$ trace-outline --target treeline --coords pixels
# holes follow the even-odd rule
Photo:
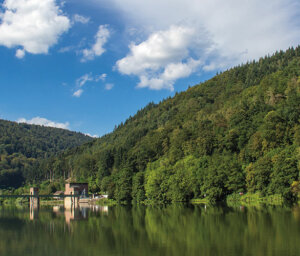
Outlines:
[[[211,200],[222,200],[230,194],[241,192],[261,193],[262,195],[280,194],[287,198],[292,198],[291,183],[299,180],[300,154],[300,47],[288,49],[285,53],[281,51],[274,54],[232,69],[218,75],[206,82],[202,83],[157,104],[151,103],[125,122],[121,124],[110,134],[75,149],[70,150],[44,163],[43,173],[35,179],[45,179],[51,172],[58,178],[65,176],[81,181],[89,181],[91,192],[100,191],[107,191],[110,197],[122,201],[138,201],[151,200],[164,202],[177,201],[186,201],[192,198],[200,198],[205,197]]]
[[[68,130],[26,124],[0,120],[0,188],[15,188],[20,186],[26,182],[32,179],[32,173],[40,172],[39,167],[42,160],[56,155],[58,153],[66,149],[78,146],[93,139],[80,133],[72,132]]]

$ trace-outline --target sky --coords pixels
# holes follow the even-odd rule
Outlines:
[[[151,102],[157,103],[164,99],[210,78],[219,72],[235,66],[273,53],[277,50],[282,50],[299,45],[300,39],[300,0],[292,0],[143,0],[1,0],[0,5],[0,118],[8,120],[68,129],[98,137],[110,132],[119,124]]]

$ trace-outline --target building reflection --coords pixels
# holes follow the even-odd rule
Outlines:
[[[69,225],[72,221],[76,221],[83,220],[88,218],[87,211],[87,209],[85,208],[80,209],[79,207],[71,207],[73,208],[69,208],[65,209],[64,214],[65,218],[65,222]]]
[[[30,205],[30,220],[37,220],[39,216],[39,207],[37,205],[31,204]]]
[[[94,212],[100,212],[105,214],[106,216],[108,213],[108,206],[107,206],[91,205],[90,208],[91,211]]]
[[[80,207],[82,206],[69,208],[64,209],[64,214],[66,223],[69,224],[73,221],[77,221],[84,220],[88,219],[89,215],[89,212],[94,213],[104,213],[106,216],[108,213],[108,206],[88,205],[90,206],[86,206]]]
[[[52,210],[54,219],[55,218],[60,218],[64,217],[66,223],[69,225],[73,222],[77,221],[86,220],[87,220],[90,214],[94,215],[98,213],[101,213],[101,215],[108,215],[109,210],[108,206],[91,205],[87,205],[83,204],[85,205],[80,205],[77,207],[70,207],[66,208],[62,205],[57,206],[53,206]],[[39,208],[37,207],[30,206],[30,220],[37,220],[39,217]]]

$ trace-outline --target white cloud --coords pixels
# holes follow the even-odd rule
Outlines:
[[[96,76],[95,77],[95,81],[98,82],[100,80],[105,81],[106,77],[107,79],[107,74],[103,73],[103,74]]]
[[[0,18],[1,22],[0,27],[0,44],[9,48],[20,46],[24,48],[22,50],[18,49],[16,55],[18,57],[24,57],[25,51],[34,54],[46,54],[51,46],[57,43],[59,36],[70,28],[70,21],[62,12],[56,4],[55,0],[5,0],[2,6],[4,13],[1,13]]]
[[[40,116],[36,117],[35,117],[29,120],[25,119],[26,118],[21,118],[16,121],[19,123],[23,123],[39,125],[43,126],[59,128],[65,129],[69,129],[69,124],[68,122],[64,123],[60,123],[49,120],[45,118],[39,117]]]
[[[199,60],[195,60],[191,58],[189,59],[188,59],[186,63],[178,62],[180,63],[171,63],[167,65],[162,76],[163,79],[169,81],[173,81],[178,79],[181,78],[189,76],[201,63],[201,61]]]
[[[90,49],[86,49],[88,48],[82,50],[83,57],[82,59],[83,63],[85,61],[92,60],[96,57],[100,56],[106,51],[104,48],[104,46],[108,40],[108,37],[109,39],[111,33],[108,27],[108,25],[100,25],[97,33],[95,37],[95,42]]]
[[[22,59],[25,55],[25,51],[23,49],[19,49],[16,51],[16,55],[15,56],[20,59]]]
[[[74,97],[80,97],[84,91],[83,88],[86,84],[86,83],[91,82],[96,82],[100,81],[100,80],[104,82],[107,76],[108,75],[104,73],[99,75],[94,75],[91,73],[87,73],[76,80],[76,88],[77,88],[73,94]]]
[[[148,87],[149,89],[156,90],[167,89],[173,92],[174,88],[173,86],[176,80],[182,78],[187,77],[192,74],[201,63],[201,61],[200,60],[188,59],[189,60],[185,63],[181,62],[177,63],[171,63],[164,67],[164,71],[160,74],[156,76],[150,75],[141,75],[140,78],[140,82],[137,86],[137,87],[142,88]]]
[[[82,95],[83,91],[82,89],[79,89],[77,90],[73,93],[74,98],[75,97],[80,97]]]
[[[140,82],[137,86],[137,87],[142,88],[148,87],[149,89],[156,90],[167,89],[173,91],[174,87],[173,86],[176,80],[182,78],[187,77],[201,64],[200,60],[189,59],[186,63],[178,62],[180,63],[171,63],[167,65],[164,69],[163,73],[153,77],[154,76],[148,75],[141,75],[140,78]]]
[[[188,0],[184,1],[180,0],[112,0],[114,5],[118,7],[127,19],[127,26],[136,28],[149,34],[142,43],[132,43],[129,47],[129,52],[127,56],[117,62],[117,69],[124,74],[140,76],[141,81],[139,86],[149,87],[153,89],[167,88],[172,89],[172,83],[165,79],[171,71],[171,67],[179,68],[190,60],[199,61],[198,68],[188,69],[192,72],[199,70],[207,71],[224,69],[240,63],[255,59],[278,50],[298,45],[300,41],[300,0],[267,0],[263,1],[257,0],[246,1],[234,0]],[[174,48],[175,41],[171,39],[173,35],[178,36],[180,44]]]
[[[86,135],[93,138],[99,138],[99,135],[92,135],[88,133],[85,133],[85,135]]]
[[[190,75],[201,62],[200,60],[196,60],[189,57],[192,51],[192,46],[198,39],[195,29],[184,26],[171,26],[169,30],[159,31],[151,34],[148,39],[141,43],[136,45],[134,44],[130,45],[130,52],[127,56],[116,63],[118,69],[121,73],[129,75],[135,75],[139,76],[140,80],[138,87],[148,87],[155,90],[166,89],[173,90],[173,85],[176,80]]]
[[[94,78],[91,73],[87,74],[86,74],[82,76],[76,80],[76,85],[80,87],[84,86],[88,81],[94,81]]]
[[[69,52],[75,49],[75,46],[65,46],[67,47],[63,47],[58,50],[58,52],[63,53]]]
[[[157,70],[171,62],[178,61],[183,58],[188,56],[188,47],[195,33],[194,30],[186,27],[178,26],[172,26],[169,30],[163,31],[159,31],[151,34],[147,40],[137,45],[133,44],[130,45],[130,52],[126,57],[122,59],[117,62],[117,66],[120,72],[124,74],[135,74],[135,75],[143,73],[146,70]]]
[[[115,85],[111,83],[107,83],[106,85],[105,83],[105,90],[111,90],[114,86]]]
[[[78,87],[82,87],[88,82],[97,82],[101,80],[101,81],[105,81],[106,77],[107,79],[107,74],[104,73],[99,75],[95,75],[95,76],[91,73],[87,73],[89,74],[86,74],[82,76],[76,80],[76,84]]]
[[[87,17],[77,14],[76,13],[73,17],[73,23],[80,23],[85,24],[89,23],[90,19],[91,18]]]

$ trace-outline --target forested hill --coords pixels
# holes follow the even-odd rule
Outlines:
[[[16,187],[20,185],[39,163],[42,159],[47,158],[69,148],[75,147],[92,140],[91,137],[78,133],[62,129],[12,122],[10,121],[0,120],[0,187]]]
[[[263,195],[280,194],[286,197],[291,197],[291,182],[299,180],[300,156],[300,47],[284,52],[280,51],[269,57],[262,58],[257,61],[233,68],[210,79],[158,104],[150,104],[118,127],[110,134],[63,154],[58,158],[53,159],[48,169],[43,169],[46,178],[50,170],[55,170],[58,179],[65,173],[80,181],[88,180],[92,191],[100,190],[108,192],[110,197],[120,200],[130,200],[181,201],[205,196],[211,199],[221,200],[230,194],[241,192],[258,192]]]

